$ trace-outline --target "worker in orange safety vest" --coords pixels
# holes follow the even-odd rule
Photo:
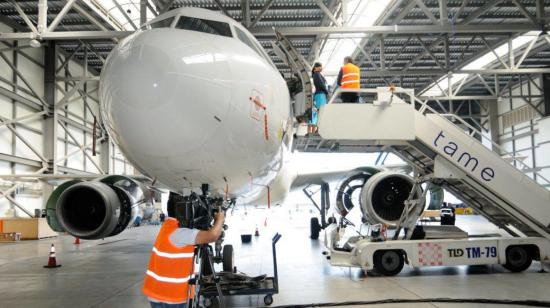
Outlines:
[[[196,229],[184,228],[180,228],[178,220],[171,217],[167,218],[160,229],[153,247],[148,267],[144,281],[143,292],[148,298],[152,308],[170,307],[171,308],[186,308],[188,299],[193,297],[194,287],[190,287],[189,280],[193,278],[194,274],[194,257],[195,245],[205,244],[214,242],[220,237],[222,230],[225,216],[222,210],[215,214],[213,227],[205,231]]]
[[[344,64],[340,70],[337,81],[337,85],[343,89],[360,89],[360,68],[353,63],[353,59],[349,56],[344,57]],[[341,98],[343,103],[358,103],[358,94],[355,92],[341,92]]]

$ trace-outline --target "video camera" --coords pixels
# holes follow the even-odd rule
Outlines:
[[[202,190],[202,196],[194,193],[188,196],[181,197],[175,200],[175,217],[178,221],[180,227],[191,228],[203,230],[209,230],[213,225],[215,213],[219,211],[227,211],[233,202],[228,203],[224,202],[223,198],[212,198],[207,196],[208,189],[208,185],[203,185]]]

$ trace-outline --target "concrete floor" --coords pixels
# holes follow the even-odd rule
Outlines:
[[[235,245],[238,270],[253,275],[264,273],[272,274],[271,251],[271,237],[277,229],[283,236],[278,246],[280,285],[280,294],[274,296],[274,305],[284,305],[386,299],[390,298],[411,299],[436,297],[550,300],[550,274],[537,273],[541,266],[537,261],[527,272],[516,274],[509,273],[500,266],[450,267],[438,267],[415,270],[406,267],[400,275],[390,278],[361,275],[359,270],[354,269],[331,267],[321,255],[323,248],[322,242],[309,240],[308,236],[309,230],[307,218],[310,214],[306,211],[299,212],[277,209],[268,213],[264,210],[243,217],[239,214],[228,218],[228,222],[238,227],[228,231],[227,241]],[[73,245],[73,237],[63,236],[53,239],[0,244],[0,307],[148,307],[147,299],[140,294],[143,276],[158,226],[145,226],[131,229],[116,237],[95,241],[83,241],[79,246]],[[494,228],[478,216],[460,217],[457,223],[467,227],[469,232],[495,232]],[[228,299],[229,307],[257,307],[263,305],[263,296],[250,296]],[[254,238],[252,244],[240,244],[239,228],[256,223],[260,226],[260,237]],[[435,304],[378,305],[378,307],[483,307],[488,305]],[[62,267],[55,269],[45,269],[41,266],[46,264],[51,243],[56,244],[57,258]],[[265,228],[265,216],[269,217]]]

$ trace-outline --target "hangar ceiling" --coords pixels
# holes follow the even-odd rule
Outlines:
[[[142,3],[152,12],[157,7],[164,10],[188,6],[199,7],[221,11],[247,26],[257,37],[266,50],[270,51],[273,35],[273,27],[288,35],[299,52],[311,62],[318,56],[318,50],[324,47],[327,41],[340,34],[340,40],[347,40],[346,35],[354,35],[358,47],[353,55],[362,67],[364,87],[384,86],[391,83],[414,89],[419,93],[434,85],[436,81],[450,74],[464,73],[461,68],[487,53],[495,53],[496,48],[529,31],[545,31],[550,7],[550,0],[446,0],[392,0],[387,9],[372,26],[362,29],[337,25],[343,13],[342,0],[155,0]],[[46,25],[56,24],[52,32],[44,33],[43,37],[61,40],[58,44],[66,54],[81,60],[87,55],[87,62],[91,70],[99,72],[106,57],[114,45],[113,37],[123,37],[129,33],[128,28],[111,16],[113,10],[139,9],[140,1],[113,0],[112,8],[101,8],[99,0],[60,0],[36,1],[5,1],[0,4],[0,20],[13,26],[18,33],[1,35],[0,39],[27,38],[39,32],[33,24],[39,24],[39,2],[47,3]],[[517,48],[489,64],[474,71],[463,82],[452,85],[453,91],[441,90],[446,95],[478,96],[485,95],[495,96],[509,85],[536,74],[547,72],[550,61],[550,40],[544,32],[533,42]],[[274,53],[270,52],[278,68],[284,73],[289,73],[289,69]],[[139,20],[132,20],[132,24],[139,24]]]

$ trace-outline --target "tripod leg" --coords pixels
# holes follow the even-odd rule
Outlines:
[[[199,266],[199,270],[197,275],[195,277],[195,284],[194,295],[192,303],[191,308],[197,308],[199,307],[200,297],[200,280],[202,277],[202,267]],[[200,255],[202,251],[202,247],[198,247],[196,251],[196,253],[194,257],[194,264],[196,259],[198,255],[198,259],[200,260]],[[188,288],[188,299],[191,292],[190,293],[190,288]]]
[[[207,247],[207,261],[208,261],[211,268],[214,279],[214,283],[215,283],[218,295],[219,305],[220,308],[225,308],[225,302],[223,293],[218,279],[216,276],[216,271],[215,273],[212,257],[212,252]]]

